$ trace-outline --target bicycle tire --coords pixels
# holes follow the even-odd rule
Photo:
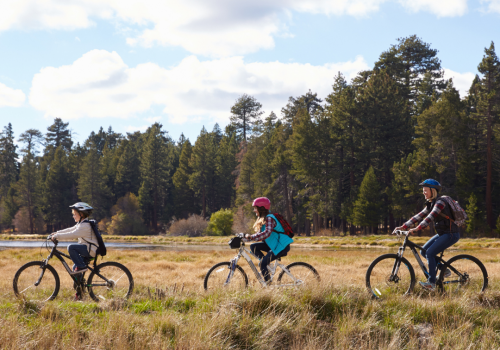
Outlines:
[[[455,293],[459,291],[468,291],[474,293],[481,293],[488,287],[488,275],[486,269],[481,261],[475,257],[470,255],[463,254],[452,257],[448,260],[448,264],[463,274],[462,278],[450,269],[451,276],[447,278],[444,277],[446,269],[441,270],[438,281],[437,286],[440,291],[444,293]]]
[[[398,294],[407,295],[411,294],[415,285],[416,281],[414,269],[406,258],[402,257],[400,266],[396,278],[392,276],[392,272],[396,259],[400,259],[397,254],[386,254],[380,256],[373,261],[368,268],[365,279],[367,291],[375,297],[373,298],[380,299],[391,294]],[[403,263],[407,267],[408,275],[402,267]]]
[[[205,276],[204,281],[204,289],[208,291],[213,289],[227,287],[226,282],[228,275],[230,267],[230,262],[221,262],[211,267]],[[234,290],[243,289],[248,286],[248,278],[244,270],[237,264],[232,277],[230,283]],[[236,283],[232,283],[234,280],[236,276]],[[227,270],[227,274],[222,273]]]
[[[14,277],[13,282],[13,286],[14,292],[17,297],[23,297],[31,301],[47,301],[55,299],[60,289],[60,281],[57,271],[50,265],[46,265],[40,261],[32,261],[19,268]],[[41,273],[41,268],[45,265],[45,271],[41,283],[37,286],[34,285],[39,278]]]
[[[125,300],[131,295],[134,287],[134,283],[132,275],[128,269],[122,264],[115,262],[104,262],[106,263],[99,264],[94,271],[92,271],[87,280],[87,288],[90,296],[94,301],[98,302],[102,300]],[[98,275],[97,272],[108,280],[108,282]],[[120,284],[117,283],[122,280]]]
[[[293,287],[305,285],[314,286],[318,284],[321,280],[319,274],[314,267],[306,263],[302,262],[295,262],[286,266],[286,268],[298,281],[294,281],[285,271],[281,271],[280,275],[278,276],[277,283],[278,286],[283,287],[289,286]],[[301,268],[304,271],[300,271]]]

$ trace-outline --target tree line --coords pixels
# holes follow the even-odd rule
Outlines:
[[[25,130],[19,137],[20,148],[16,147],[11,124],[5,126],[0,138],[0,223],[5,230],[15,226],[31,233],[50,231],[69,226],[68,205],[80,200],[97,207],[93,215],[107,230],[118,233],[134,226],[132,233],[158,232],[174,218],[180,219],[195,214],[207,217],[223,208],[241,209],[249,213],[252,199],[259,196],[269,196],[273,210],[282,213],[298,232],[308,234],[326,229],[353,234],[387,232],[421,209],[424,203],[418,183],[427,178],[434,178],[443,184],[443,193],[452,196],[465,208],[469,216],[465,233],[471,235],[491,235],[500,225],[498,203],[500,164],[500,123],[500,65],[493,42],[485,49],[475,77],[466,96],[461,97],[450,78],[446,81],[437,50],[416,35],[400,39],[381,55],[371,70],[361,72],[349,82],[340,72],[334,77],[331,91],[326,97],[310,91],[301,96],[290,97],[279,117],[272,112],[266,115],[255,97],[243,93],[230,108],[230,122],[224,130],[216,124],[211,132],[203,128],[193,144],[182,135],[175,142],[158,122],[143,132],[121,134],[101,128],[97,133],[92,132],[82,145],[73,143],[68,123],[56,118],[44,134],[34,129]]]

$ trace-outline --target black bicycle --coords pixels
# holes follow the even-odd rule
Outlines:
[[[91,298],[96,301],[114,299],[126,299],[131,295],[134,285],[133,279],[129,270],[124,266],[116,262],[105,262],[96,266],[95,259],[93,266],[89,265],[90,261],[85,262],[90,273],[86,281],[85,274],[70,275],[72,271],[63,257],[71,258],[57,249],[58,242],[53,240],[53,245],[47,258],[42,261],[34,261],[24,264],[16,273],[13,282],[13,287],[15,295],[22,298],[33,301],[46,301],[55,299],[60,289],[60,281],[59,276],[53,266],[49,265],[49,260],[54,256],[58,258],[72,278],[74,282],[74,287],[77,292],[83,295],[86,288]],[[43,244],[49,249],[50,238]]]
[[[375,259],[368,268],[366,275],[366,286],[369,292],[376,298],[383,298],[391,294],[400,294],[407,295],[412,293],[416,280],[414,269],[407,259],[403,257],[406,247],[409,247],[413,253],[426,278],[428,278],[429,274],[416,249],[426,251],[422,247],[410,241],[408,231],[396,231],[396,234],[402,234],[406,236],[397,254],[385,254]],[[464,254],[458,255],[453,257],[446,262],[443,258],[444,251],[438,257],[438,266],[436,285],[438,291],[451,294],[461,291],[466,291],[474,293],[478,293],[482,292],[487,288],[488,282],[488,277],[486,269],[480,260],[473,256]]]

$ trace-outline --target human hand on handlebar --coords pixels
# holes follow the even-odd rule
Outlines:
[[[404,228],[402,227],[404,226],[398,226],[400,227],[396,227],[392,233],[393,234],[399,235],[400,233],[401,230],[402,232]]]

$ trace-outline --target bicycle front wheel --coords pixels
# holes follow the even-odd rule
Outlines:
[[[232,276],[230,278],[230,268],[231,264],[228,262],[222,262],[213,266],[207,273],[204,279],[204,290],[210,291],[222,288],[225,290],[240,290],[246,288],[248,284],[248,279],[246,274],[242,268],[237,264]]]
[[[13,282],[13,288],[16,296],[31,301],[39,302],[52,300],[57,296],[60,286],[60,282],[58,274],[51,265],[44,265],[44,263],[39,261],[33,261],[22,266],[16,273]]]
[[[320,281],[320,277],[317,271],[310,265],[306,263],[302,262],[296,262],[289,264],[286,268],[290,274],[283,270],[278,277],[277,281],[277,285],[281,287],[286,287],[307,286],[314,287],[318,285]]]
[[[458,273],[449,268],[451,275],[445,278],[446,268],[441,271],[439,280],[438,287],[442,292],[453,294],[453,293],[464,292],[479,293],[485,290],[488,284],[488,277],[486,269],[480,260],[470,255],[458,255],[451,258],[448,262]]]
[[[95,270],[90,274],[87,283],[89,294],[93,300],[98,301],[115,299],[113,300],[127,299],[133,291],[134,283],[131,273],[124,265],[114,262],[106,262],[97,266]]]
[[[413,268],[410,264],[407,259],[403,258],[399,259],[398,254],[385,254],[375,259],[368,268],[366,275],[366,286],[369,292],[376,298],[383,298],[392,294],[405,295],[412,293],[415,283],[415,274]]]

